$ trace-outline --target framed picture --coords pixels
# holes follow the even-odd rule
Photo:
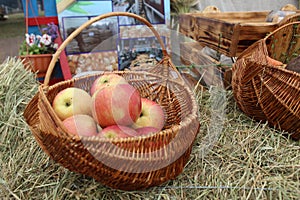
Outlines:
[[[125,16],[118,16],[104,19],[93,24],[85,29],[70,42],[66,48],[66,53],[68,57],[68,61],[73,75],[86,71],[97,71],[122,70],[133,67],[136,58],[147,57],[150,63],[151,59],[154,63],[161,59],[159,43],[147,26],[133,18]],[[74,30],[90,19],[99,15],[111,12],[127,12],[136,14],[146,19],[158,29],[165,29],[169,27],[170,17],[170,0],[96,0],[92,1],[80,0],[56,0],[57,10],[61,34],[65,40]],[[169,40],[164,39],[165,44],[168,46]]]

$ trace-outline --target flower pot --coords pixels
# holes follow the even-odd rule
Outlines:
[[[36,55],[28,55],[20,56],[21,60],[22,59],[24,66],[25,67],[29,69],[33,72],[37,72],[37,78],[44,77],[47,71],[49,65],[52,58],[52,54],[38,54]]]

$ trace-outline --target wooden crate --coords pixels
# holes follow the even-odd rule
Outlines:
[[[222,86],[227,89],[231,89],[231,83],[232,73],[231,66],[223,65],[219,62],[213,58],[206,54],[202,52],[203,46],[200,45],[199,42],[181,42],[180,45],[180,58],[182,63],[186,65],[195,65],[190,70],[196,79],[202,79],[201,84],[205,86],[216,85]]]
[[[286,16],[285,18],[278,23],[270,22],[266,22],[266,18],[269,12],[270,11],[261,11],[259,12],[238,12],[204,13],[189,13],[181,14],[179,18],[180,22],[180,32],[185,35],[199,42],[204,46],[207,46],[229,57],[235,57],[239,55],[249,46],[259,39],[264,38],[268,34],[280,26],[289,22],[300,20],[300,11],[298,11],[294,14]]]

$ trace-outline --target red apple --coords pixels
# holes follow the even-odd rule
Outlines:
[[[164,119],[164,114],[163,110],[159,104],[154,101],[150,100],[146,98],[141,98],[142,106],[141,114],[140,115],[133,125],[134,130],[135,129],[148,126],[156,128],[157,128],[159,132],[163,127],[165,118]]]
[[[129,84],[120,84],[108,86],[102,89],[97,91],[92,97],[92,115],[98,124],[103,128],[108,126],[115,125],[123,125],[125,126],[132,125],[140,115],[141,111],[141,99],[139,91]]]
[[[147,135],[153,133],[159,132],[160,130],[155,127],[145,126],[146,127],[141,127],[134,130],[136,131],[138,135]]]
[[[64,125],[70,134],[74,135],[85,136],[94,136],[98,134],[97,125],[95,121],[91,116],[87,115],[77,114],[79,115],[74,115],[65,119],[63,122]]]
[[[113,126],[109,126],[103,129],[102,130],[99,134],[100,137],[109,138],[119,138],[132,137],[137,135],[137,132],[133,129],[129,127],[117,125],[111,125]]]
[[[92,115],[91,114],[91,105],[92,99],[90,95],[84,90],[79,88],[71,87],[63,90],[58,93],[55,97],[52,104],[53,108],[55,112],[61,120],[63,120],[73,115],[80,114]]]
[[[124,84],[128,83],[122,76],[115,74],[103,74],[103,75],[98,77],[93,83],[90,90],[91,95],[93,95],[95,92],[96,91],[110,85]]]

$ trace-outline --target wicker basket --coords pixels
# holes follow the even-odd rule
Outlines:
[[[233,67],[232,87],[235,99],[240,109],[248,115],[257,120],[268,121],[268,123],[279,130],[283,130],[294,139],[299,140],[300,136],[300,74],[296,72],[285,69],[284,66],[274,66],[268,61],[267,57],[273,58],[286,64],[294,57],[300,54],[300,22],[293,22],[282,26],[277,29],[264,38],[256,42],[242,53]]]
[[[193,94],[189,88],[184,82],[180,74],[172,63],[169,56],[159,35],[150,23],[143,18],[134,14],[123,12],[114,12],[101,15],[90,20],[74,31],[62,44],[54,55],[47,72],[44,83],[39,87],[39,91],[29,103],[25,109],[24,116],[36,140],[43,150],[55,161],[70,170],[92,177],[96,180],[109,187],[124,190],[137,190],[159,185],[169,180],[177,177],[182,171],[189,159],[193,142],[199,130],[200,125],[198,119],[198,106]],[[74,137],[70,136],[61,121],[55,113],[51,105],[54,98],[59,91],[72,86],[80,88],[88,91],[95,79],[105,73],[111,73],[118,74],[122,76],[141,93],[141,96],[154,100],[161,105],[165,113],[165,125],[162,131],[145,136],[141,136],[126,138],[120,138],[108,139],[97,137]],[[49,79],[55,63],[58,58],[60,53],[73,38],[85,28],[95,22],[113,16],[126,16],[133,17],[147,25],[159,41],[164,55],[160,63],[153,67],[152,71],[126,71],[100,72],[96,74],[87,75],[60,82],[48,87]]]

